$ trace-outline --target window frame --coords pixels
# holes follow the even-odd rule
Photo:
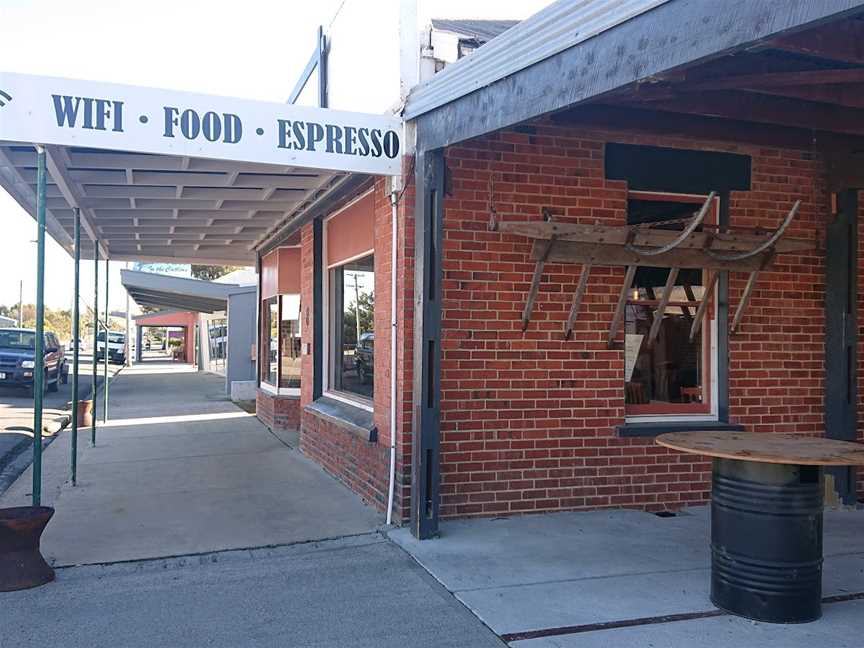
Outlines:
[[[703,368],[702,369],[702,385],[703,403],[678,403],[624,404],[625,423],[641,423],[683,421],[718,421],[719,390],[718,323],[718,291],[715,290],[701,327]],[[663,202],[696,202],[703,203],[708,195],[651,191],[628,191],[626,199]],[[720,196],[716,196],[711,209],[703,222],[713,225],[719,224],[720,212]],[[626,307],[633,303],[628,297]],[[668,306],[673,306],[679,302],[670,302]],[[707,279],[707,271],[703,269],[703,274]]]
[[[331,281],[334,269],[365,257],[376,254],[374,247],[370,249],[334,264],[327,264],[329,223],[346,209],[367,196],[369,192],[365,192],[323,220],[322,235],[322,256],[323,260],[322,301],[323,308],[322,319],[323,338],[321,347],[322,351],[322,397],[326,397],[372,412],[374,411],[374,397],[371,399],[352,392],[337,390],[332,387],[333,361],[333,346],[332,321],[333,313]],[[373,390],[375,379],[373,374]]]
[[[260,318],[261,324],[260,331],[261,341],[259,355],[259,365],[260,389],[270,394],[280,396],[300,396],[302,385],[302,371],[300,381],[300,387],[280,387],[282,372],[282,330],[283,294],[278,294],[273,296],[259,300]],[[270,362],[269,358],[271,338],[269,328],[270,320],[264,318],[265,309],[269,310],[271,300],[276,300],[277,330],[277,351],[276,386],[269,381]]]

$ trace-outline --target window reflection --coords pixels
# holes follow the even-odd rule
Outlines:
[[[371,399],[373,395],[374,351],[374,255],[369,255],[331,270],[330,282],[331,370],[331,389],[347,392]]]

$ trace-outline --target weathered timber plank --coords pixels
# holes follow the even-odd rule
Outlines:
[[[568,241],[592,244],[615,245],[627,245],[630,228],[626,226],[593,225],[552,222],[531,222],[503,221],[497,224],[497,231],[516,234],[535,239],[548,239],[554,237],[559,241]],[[714,252],[745,252],[753,249],[771,238],[772,231],[763,233],[734,231],[730,232],[717,232],[704,225],[703,230],[691,233],[676,249],[702,250],[709,245]],[[673,230],[639,228],[630,242],[637,247],[663,247],[676,239],[681,233]],[[818,245],[816,238],[808,239],[783,237],[776,244],[774,248],[777,253],[797,252],[817,249]]]
[[[634,278],[637,266],[632,265],[627,267],[624,279],[608,334],[607,345],[610,349],[614,345],[615,339],[623,316],[628,294]]]
[[[569,339],[579,310],[585,294],[590,273],[592,268],[591,264],[584,264],[581,272],[579,281],[575,292],[573,302],[565,325],[564,338]]]
[[[554,248],[545,260],[549,262],[617,266],[678,267],[684,269],[731,270],[744,272],[762,269],[765,264],[763,255],[735,262],[715,260],[700,250],[676,249],[664,254],[650,257],[645,257],[629,251],[622,246],[610,245],[602,245],[569,241],[556,241]],[[539,240],[534,243],[531,255],[532,260],[537,261],[542,257],[543,242]]]

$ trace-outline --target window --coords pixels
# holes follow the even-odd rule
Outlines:
[[[716,365],[715,350],[712,344],[715,310],[711,303],[698,331],[690,340],[691,328],[697,309],[705,294],[709,273],[700,269],[681,269],[671,289],[671,295],[653,343],[649,343],[649,336],[671,269],[642,266],[636,271],[625,311],[625,411],[628,416],[675,415],[706,415],[712,413],[712,367]],[[653,224],[654,228],[682,230],[688,219],[704,205],[704,197],[659,194],[631,193],[628,199],[628,225]],[[716,223],[716,204],[703,223]]]
[[[329,367],[329,389],[371,400],[373,393],[374,351],[374,255],[369,255],[330,269],[329,282],[329,326],[330,330]]]
[[[208,319],[206,323],[207,327],[209,344],[209,371],[224,375],[226,370],[227,360],[227,342],[228,338],[227,327],[227,318],[223,317]]]
[[[275,387],[277,386],[278,366],[278,297],[273,297],[263,301],[262,306],[262,374],[261,378],[263,382]]]
[[[300,387],[301,375],[301,342],[300,319],[300,300],[299,295],[282,295],[281,300],[280,331],[280,378],[279,387],[296,389]]]
[[[0,330],[0,347],[18,349],[35,349],[35,333],[16,330]]]
[[[262,369],[262,381],[273,388],[283,388],[291,390],[287,393],[295,393],[301,384],[301,376],[300,357],[301,353],[300,306],[299,295],[282,295],[263,300],[262,317],[262,327],[264,343]]]

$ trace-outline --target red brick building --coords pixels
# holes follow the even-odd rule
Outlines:
[[[707,501],[711,464],[655,446],[654,435],[669,430],[703,429],[784,432],[860,440],[858,424],[858,189],[864,180],[855,157],[861,142],[861,58],[854,45],[864,26],[855,2],[773,4],[674,0],[630,17],[610,13],[604,27],[581,39],[578,11],[559,16],[573,22],[568,41],[555,41],[548,20],[568,3],[557,3],[449,67],[409,94],[405,117],[417,140],[414,155],[406,157],[402,179],[351,177],[320,206],[288,224],[262,248],[260,417],[269,425],[299,427],[301,450],[375,506],[386,510],[393,467],[393,515],[424,538],[436,533],[438,518],[608,507],[664,510]],[[766,255],[749,293],[747,272],[639,265],[625,280],[625,263],[594,259],[571,333],[567,324],[585,263],[574,262],[560,241],[551,240],[541,259],[524,234],[490,229],[490,221],[610,226],[633,232],[651,226],[675,231],[704,205],[706,232],[746,231],[767,241],[798,200],[801,206],[783,237],[808,242],[807,249]],[[833,472],[831,486],[846,503],[854,502],[863,487],[849,468]],[[692,324],[704,299],[707,314],[694,336]],[[533,282],[539,266],[539,289],[530,309]],[[525,41],[544,44],[528,52],[518,46]]]

